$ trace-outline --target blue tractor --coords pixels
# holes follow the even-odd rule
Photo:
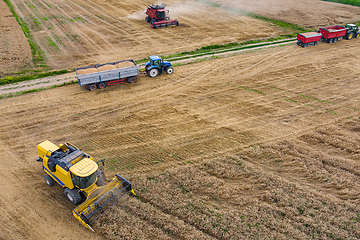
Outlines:
[[[174,71],[174,70],[170,62],[164,61],[160,57],[156,55],[151,55],[153,56],[149,56],[150,61],[146,63],[145,64],[145,68],[146,72],[149,77],[156,77],[156,76],[165,72],[168,74],[172,74]]]

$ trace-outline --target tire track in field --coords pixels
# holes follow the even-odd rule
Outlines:
[[[95,14],[84,8],[79,4],[74,1],[75,2],[70,2],[73,4],[77,6],[81,9],[82,9],[84,13],[82,15],[88,14],[92,16],[99,21],[109,26],[113,27],[117,29],[121,32],[125,34],[127,37],[127,39],[131,39],[138,44],[142,44],[143,43],[135,38],[125,30],[121,28],[109,23],[106,21],[105,21]],[[117,19],[105,14],[94,7],[81,0],[77,0],[80,2],[84,5],[88,6],[92,9],[93,9],[97,12],[123,25],[125,24],[123,23]],[[130,26],[126,26],[127,28]]]
[[[44,22],[36,16],[36,13],[34,13],[34,16],[40,24],[40,27],[43,31],[47,32],[46,33],[51,39],[54,43],[58,42],[54,36],[54,34],[46,28]],[[67,56],[69,56],[69,54],[67,50],[60,44],[55,45]],[[24,0],[20,0],[23,5],[29,13],[30,14],[34,12],[35,11],[30,10],[30,9],[27,4],[26,4]],[[36,11],[40,13],[40,12],[36,4],[32,4],[36,10]],[[47,46],[46,44],[45,46]]]
[[[47,11],[46,13],[49,13],[56,21],[64,30],[62,31],[61,32],[64,38],[66,38],[68,42],[71,46],[73,49],[79,47],[79,45],[79,44],[75,44],[73,39],[72,39],[64,33],[67,31],[66,27],[63,26],[58,19],[56,14],[48,5],[50,4],[43,2],[45,1],[39,1],[39,2]],[[84,35],[82,34],[80,29],[76,28],[75,31],[78,34],[84,38]],[[57,9],[63,10],[62,9],[59,5],[54,4],[54,2],[52,2],[50,3],[57,7]],[[86,40],[92,42],[95,46],[96,44],[91,38],[87,38]],[[51,23],[52,22],[54,27],[58,28],[57,24],[55,24],[51,19]],[[68,23],[66,21],[65,24],[69,27],[70,27]],[[82,45],[80,44],[81,48],[82,46],[85,50],[86,48]],[[47,16],[45,14],[43,15]]]
[[[58,19],[57,19],[55,14],[50,14],[56,21],[59,25],[55,23],[52,19],[53,18],[48,18],[48,20],[51,24],[62,37],[64,38],[74,49],[75,45],[71,39],[65,34],[63,30],[60,29],[60,27],[64,29],[65,31],[65,27],[62,25],[61,24]],[[35,3],[37,3],[43,6],[43,8],[44,9],[37,8],[37,9],[41,15],[45,16],[49,15],[46,13],[53,13],[52,9],[48,7],[49,6],[42,1],[38,1],[34,3],[35,7],[37,4]],[[48,10],[44,12],[42,9]]]
[[[89,49],[93,49],[96,51],[94,52],[102,51],[104,47],[102,47],[87,34],[82,31],[83,25],[85,25],[88,30],[92,32],[96,35],[113,50],[115,50],[114,49],[111,43],[105,38],[104,38],[102,34],[93,29],[88,27],[88,26],[75,21],[70,24],[66,23],[68,27],[76,33],[76,35],[80,35],[85,41],[82,43],[86,43],[86,47],[82,45],[84,44],[79,44],[87,50]],[[59,5],[57,5],[54,1],[48,0],[48,1],[59,9],[61,13],[68,17],[70,19],[72,19],[72,16]],[[71,11],[68,12],[74,12],[75,10],[69,6],[64,2],[63,4]],[[87,18],[83,15],[79,14],[81,16],[89,22],[90,24],[95,25]],[[89,41],[92,44],[88,44]],[[79,27],[75,26],[78,25]],[[55,18],[55,13],[54,16]]]

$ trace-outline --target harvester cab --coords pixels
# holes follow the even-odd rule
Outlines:
[[[359,38],[360,36],[359,27],[357,25],[353,24],[346,24],[345,28],[347,29],[347,36],[351,37],[349,38],[351,39],[352,37]]]
[[[39,144],[37,147],[39,157],[36,160],[43,163],[43,168],[46,174],[44,178],[47,185],[53,186],[56,182],[63,187],[66,198],[75,205],[81,203],[77,208],[73,210],[73,214],[84,226],[93,231],[90,225],[95,220],[123,197],[129,193],[135,194],[129,181],[117,174],[115,178],[107,185],[103,186],[106,180],[103,168],[104,164],[104,160],[95,162],[93,158],[80,149],[69,143],[61,144],[58,146],[47,140]]]
[[[149,60],[146,64],[145,62],[145,68],[146,72],[149,77],[155,77],[164,72],[165,72],[168,74],[172,74],[174,70],[170,62],[166,61],[165,61],[160,57],[156,55],[151,55],[153,56],[149,56]]]
[[[179,26],[179,22],[176,20],[170,20],[169,14],[169,10],[165,10],[166,4],[162,3],[163,4],[157,5],[154,4],[149,6],[148,7],[145,13],[147,15],[145,19],[146,22],[151,23],[151,27],[155,29],[161,27],[167,27],[173,25]]]

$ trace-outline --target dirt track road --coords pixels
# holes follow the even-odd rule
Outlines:
[[[160,239],[168,239],[156,219],[148,220],[139,213],[153,209],[150,215],[158,211],[184,222],[184,226],[196,233],[220,239],[219,232],[204,228],[186,216],[177,214],[156,201],[172,201],[163,194],[178,189],[175,179],[169,180],[163,193],[142,190],[148,176],[191,164],[188,170],[197,176],[202,161],[213,160],[223,156],[245,154],[242,160],[250,173],[232,180],[224,169],[224,177],[219,173],[213,173],[228,189],[232,183],[243,184],[243,188],[231,188],[233,198],[227,195],[226,205],[218,205],[220,213],[225,215],[263,203],[285,212],[287,205],[278,205],[267,197],[274,190],[251,182],[248,176],[257,176],[254,169],[277,176],[282,184],[279,191],[286,191],[284,183],[294,184],[304,192],[296,197],[299,202],[311,198],[315,201],[326,201],[329,208],[347,212],[346,216],[352,217],[357,212],[359,179],[356,174],[359,160],[357,150],[346,148],[346,140],[358,146],[359,140],[355,133],[360,117],[358,89],[359,64],[355,50],[359,47],[359,39],[331,44],[322,43],[315,47],[301,48],[295,45],[259,51],[177,67],[173,75],[163,75],[156,79],[140,77],[137,83],[117,85],[93,92],[84,91],[81,87],[71,85],[0,101],[1,114],[0,119],[0,158],[4,164],[0,171],[1,181],[7,183],[1,185],[1,226],[6,226],[0,234],[18,239],[38,239],[44,236],[54,239],[72,239],[105,237],[116,238],[116,231],[128,229],[124,236],[131,240],[137,234],[149,239],[153,235],[145,230],[150,226],[156,230]],[[129,229],[118,220],[109,225],[104,224],[110,219],[118,219],[107,216],[95,227],[96,233],[92,234],[79,225],[71,214],[72,206],[65,199],[62,189],[58,186],[50,188],[45,185],[40,164],[36,162],[36,145],[47,139],[59,143],[66,141],[74,143],[96,158],[106,158],[108,177],[118,173],[132,180],[141,201],[131,198],[128,211],[121,212],[120,219],[137,227]],[[329,185],[315,174],[312,168],[319,167],[315,155],[307,155],[306,169],[286,156],[292,156],[299,161],[305,161],[290,153],[269,158],[269,154],[290,151],[291,144],[299,149],[307,149],[308,154],[326,153],[329,159],[341,156],[345,167],[334,165],[331,174],[334,185]],[[270,233],[282,238],[311,235],[297,226],[297,220],[288,215],[284,220],[291,225],[288,233],[279,232],[280,223]],[[317,222],[326,230],[330,225],[326,218],[331,216],[329,210],[325,212],[307,215],[309,222]],[[222,204],[198,191],[192,192],[189,184],[189,190],[196,202],[199,198],[207,206]],[[342,227],[334,224],[331,229],[339,236],[356,236],[356,230],[338,230]],[[321,142],[318,135],[323,132],[338,140],[332,143]],[[345,185],[341,177],[347,174],[354,176]],[[338,135],[341,128],[348,133],[348,138]],[[247,205],[232,204],[243,198]],[[238,234],[239,229],[234,226],[229,234]],[[336,217],[344,215],[336,211],[331,213]],[[175,231],[173,237],[184,236]],[[265,228],[258,233],[265,237]],[[266,153],[262,153],[263,149],[273,149]],[[290,145],[282,149],[285,142]],[[129,211],[133,206],[139,209]],[[329,169],[320,170],[325,174]],[[352,206],[342,210],[342,206]]]

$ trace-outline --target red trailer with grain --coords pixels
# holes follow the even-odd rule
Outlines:
[[[335,25],[337,26],[333,26],[321,28],[320,27],[319,31],[322,35],[322,39],[320,39],[324,42],[331,43],[336,42],[344,38],[348,39],[348,37],[346,37],[347,33],[347,28],[343,27],[345,26]]]
[[[329,43],[334,43],[344,38],[348,40],[350,40],[355,37],[355,38],[359,38],[360,34],[359,27],[354,24],[348,24],[344,27],[339,25],[320,28],[318,32],[299,33],[297,37],[297,44],[300,46],[305,47],[315,45],[317,45],[317,42],[321,40],[321,41]]]
[[[312,46],[318,45],[317,44],[319,40],[320,42],[322,35],[323,34],[316,32],[308,32],[306,33],[299,33],[297,37],[297,41],[298,40],[297,44],[303,47]]]

